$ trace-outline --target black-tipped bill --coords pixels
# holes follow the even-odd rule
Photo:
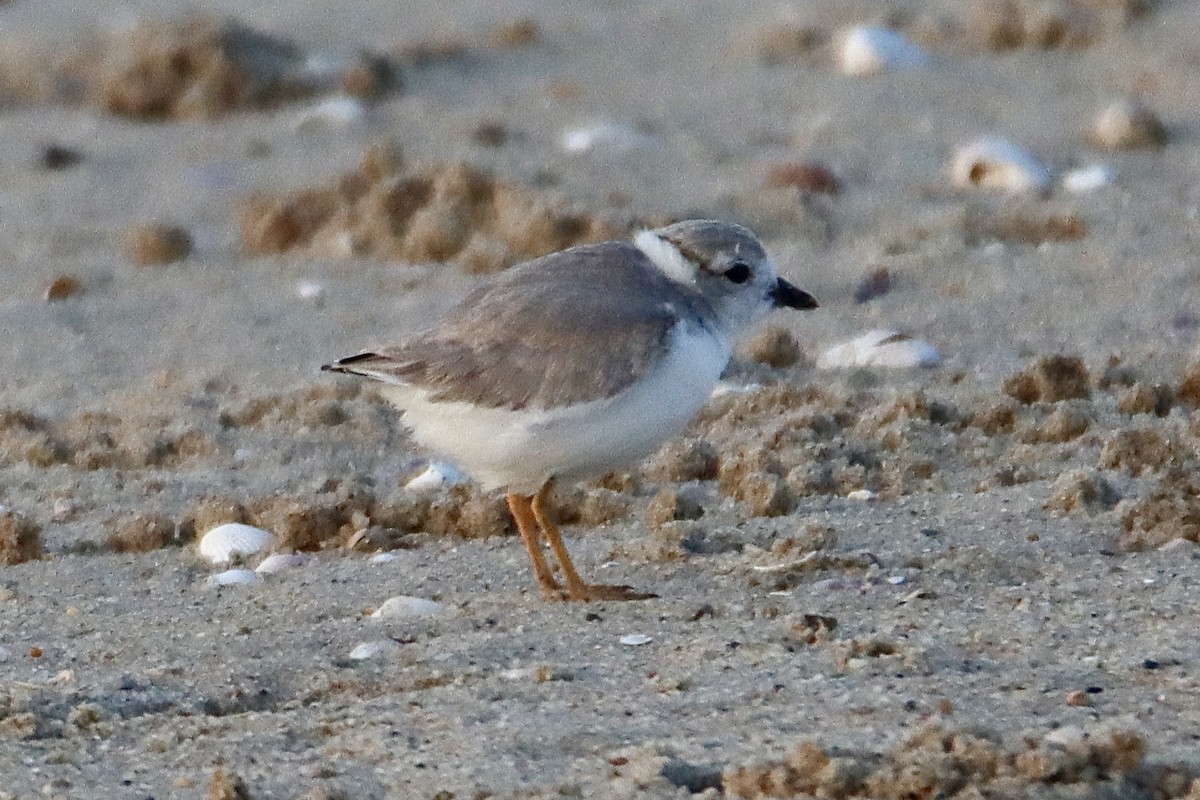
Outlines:
[[[800,289],[783,278],[779,278],[769,294],[776,308],[788,308],[804,310],[809,309],[814,309],[819,307],[818,301],[809,293]]]

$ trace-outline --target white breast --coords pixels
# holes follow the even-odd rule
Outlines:
[[[612,398],[552,409],[509,410],[477,407],[465,402],[429,402],[428,392],[408,386],[388,385],[381,391],[406,413],[404,418],[421,445],[456,462],[486,489],[505,487],[524,493],[535,493],[550,477],[569,482],[600,474],[630,464],[654,451],[660,443],[680,431],[706,402],[731,356],[732,342],[726,334],[679,323],[673,331],[668,354],[646,376]]]

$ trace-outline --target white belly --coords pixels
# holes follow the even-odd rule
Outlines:
[[[476,407],[464,402],[428,402],[426,391],[398,385],[382,386],[382,393],[404,411],[405,419],[420,445],[457,463],[486,489],[505,487],[523,493],[534,493],[550,478],[569,482],[611,471],[641,459],[685,427],[709,397],[731,355],[732,341],[722,334],[676,326],[669,354],[652,373],[612,398],[556,409],[512,410]]]

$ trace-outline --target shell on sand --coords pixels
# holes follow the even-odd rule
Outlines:
[[[384,658],[400,650],[401,646],[398,642],[388,639],[361,642],[350,651],[349,658],[355,661],[361,661]]]
[[[198,549],[201,556],[215,564],[226,564],[238,557],[248,557],[270,549],[275,545],[275,536],[264,529],[240,523],[224,523],[210,530],[200,539]]]
[[[849,29],[841,35],[837,55],[838,66],[844,74],[859,76],[869,76],[897,70],[925,66],[931,61],[926,51],[896,31],[883,27],[863,26]]]
[[[263,581],[260,575],[249,569],[238,568],[224,571],[210,576],[207,580],[208,585],[217,587],[254,584]]]
[[[825,350],[817,360],[817,368],[830,369],[857,367],[883,367],[896,368],[929,367],[938,365],[941,360],[940,354],[932,345],[895,331],[879,329],[870,331],[856,338]]]
[[[442,462],[430,462],[424,470],[405,484],[405,488],[414,492],[429,492],[451,487],[465,483],[468,479],[463,473],[452,465]]]
[[[266,558],[256,567],[255,571],[260,574],[272,574],[298,568],[307,563],[307,557],[299,553],[281,554],[272,554]]]
[[[996,137],[985,137],[959,147],[954,153],[950,168],[951,181],[956,186],[964,188],[982,188],[1016,193],[1045,192],[1051,188],[1053,177],[1050,169],[1025,149],[1007,140]]]
[[[396,619],[428,616],[440,613],[446,608],[443,604],[423,598],[404,595],[398,595],[388,599],[377,609],[372,614],[372,618],[385,618]]]
[[[1060,179],[1060,183],[1063,189],[1074,194],[1088,193],[1111,185],[1115,178],[1115,171],[1109,166],[1102,164],[1094,164],[1075,168],[1063,174]]]

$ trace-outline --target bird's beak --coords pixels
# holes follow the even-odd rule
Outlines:
[[[777,309],[783,307],[802,310],[809,309],[814,309],[819,307],[818,301],[810,294],[800,289],[782,278],[778,278],[776,283],[768,293]]]

